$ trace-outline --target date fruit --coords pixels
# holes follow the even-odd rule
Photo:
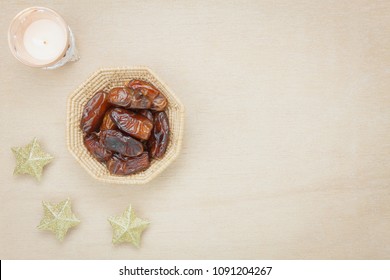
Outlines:
[[[108,95],[108,102],[113,105],[129,109],[151,109],[155,111],[164,111],[167,105],[167,100],[163,94],[156,88],[152,85],[148,83],[141,80],[131,80],[123,87],[116,87],[111,90]]]
[[[122,157],[124,156],[115,155],[110,159],[109,159],[107,163],[107,167],[109,171],[112,174],[125,176],[123,175],[129,175],[142,171],[146,169],[150,166],[149,156],[147,152],[143,152],[142,154],[136,157]]]
[[[131,89],[131,90],[133,93],[131,105],[126,108],[133,109],[148,109],[152,107],[152,101],[149,96],[144,95],[140,90],[135,90]]]
[[[168,103],[166,98],[159,90],[149,83],[141,80],[130,80],[125,86],[129,88],[134,91],[133,99],[131,104],[129,108],[136,109],[151,109],[157,111],[164,111]]]
[[[165,97],[165,96],[160,93],[153,101],[151,108],[152,110],[159,111],[164,111],[168,103],[166,98]]]
[[[153,114],[150,110],[148,110],[142,109],[144,110],[139,110],[138,113],[147,118],[152,122],[154,121]]]
[[[103,91],[99,91],[88,101],[84,108],[81,119],[80,126],[81,129],[84,133],[89,134],[97,130],[101,124],[105,113],[110,106],[107,99],[107,94]]]
[[[165,112],[157,112],[154,116],[154,125],[151,136],[148,141],[148,145],[151,158],[162,158],[166,151],[168,145],[169,139],[169,123],[168,118]]]
[[[114,130],[118,128],[112,120],[110,114],[112,110],[112,109],[108,111],[107,111],[104,116],[102,123],[100,127],[100,131],[107,130]]]
[[[94,133],[84,138],[84,143],[88,151],[100,162],[104,162],[110,159],[112,155],[112,152],[106,149],[99,141],[98,137]]]
[[[145,140],[149,139],[153,126],[153,124],[148,118],[134,112],[119,108],[117,108],[112,110],[110,115],[112,119],[118,128],[124,132],[138,139]]]
[[[124,134],[119,131],[113,130],[105,130],[100,132],[100,143],[108,150],[122,154],[122,155],[132,157],[140,155],[143,151],[143,147],[142,143],[129,136],[125,136]]]
[[[108,94],[108,102],[114,105],[122,107],[129,107],[132,101],[133,94],[133,90],[129,88],[125,87],[116,87],[112,89],[111,89],[109,93]]]

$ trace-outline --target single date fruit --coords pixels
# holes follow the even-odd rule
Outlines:
[[[151,108],[152,110],[159,111],[164,111],[168,103],[166,98],[165,97],[165,96],[160,93],[153,101]]]
[[[99,141],[98,137],[94,133],[84,138],[84,143],[88,151],[100,162],[105,162],[111,158],[112,154],[112,152],[106,149]]]
[[[108,150],[122,154],[122,155],[132,157],[140,155],[143,151],[143,147],[142,143],[129,136],[125,136],[124,134],[119,131],[113,130],[105,130],[100,132],[100,141],[103,146]]]
[[[168,118],[165,112],[157,112],[154,116],[154,125],[151,136],[148,141],[148,145],[151,158],[162,158],[166,151],[168,145],[169,139],[169,123]]]
[[[149,83],[144,81],[135,79],[130,81],[126,84],[126,88],[127,87],[134,91],[133,99],[131,105],[127,108],[138,109],[151,109],[157,111],[164,111],[168,103],[166,98],[159,90]]]
[[[153,127],[153,123],[147,118],[139,114],[134,113],[134,112],[119,108],[111,110],[111,117],[114,122],[119,129],[128,134],[138,139],[145,140],[149,139]]]
[[[114,130],[118,128],[112,120],[110,114],[112,110],[112,108],[105,113],[102,123],[100,127],[100,131],[107,130]]]
[[[131,105],[125,108],[134,109],[148,109],[152,107],[152,102],[151,97],[144,94],[139,90],[136,90],[130,89],[133,93],[131,104]]]
[[[107,163],[107,167],[109,171],[111,174],[120,175],[129,175],[142,171],[146,169],[150,166],[149,156],[147,152],[143,152],[142,154],[136,157],[124,157],[120,155],[115,155],[110,159],[109,159]]]
[[[154,121],[153,114],[150,110],[142,109],[144,110],[140,110],[137,112],[147,118],[152,122]]]
[[[112,89],[111,89],[109,93],[108,94],[108,102],[114,105],[122,107],[129,107],[131,103],[133,95],[133,91],[129,88],[125,87],[116,87]]]
[[[96,131],[99,127],[103,119],[104,115],[106,111],[110,106],[107,100],[107,94],[103,91],[99,91],[87,102],[84,108],[81,119],[80,125],[81,129],[84,133],[89,134],[92,132]]]

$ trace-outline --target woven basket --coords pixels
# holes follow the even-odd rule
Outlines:
[[[81,165],[93,177],[101,181],[109,183],[126,184],[143,184],[150,181],[160,173],[178,156],[181,145],[183,133],[184,107],[175,95],[151,70],[146,67],[138,67],[136,68],[112,68],[100,69],[93,74],[70,95],[68,99],[67,116],[67,142],[68,148],[71,153]],[[151,83],[165,95],[168,101],[168,106],[166,112],[169,118],[170,132],[170,140],[165,154],[163,158],[158,160],[153,159],[149,168],[142,172],[127,176],[119,176],[111,175],[105,165],[97,161],[87,150],[83,143],[83,135],[80,126],[80,122],[83,109],[88,100],[99,90],[104,90],[108,91],[114,87],[123,86],[125,82],[132,79],[140,79]]]

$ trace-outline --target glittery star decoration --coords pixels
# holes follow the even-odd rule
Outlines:
[[[139,218],[135,215],[134,211],[131,205],[130,205],[121,216],[111,217],[108,219],[113,229],[113,234],[112,243],[117,244],[127,242],[132,244],[138,248],[140,244],[141,234],[146,228],[150,222]]]
[[[14,174],[29,174],[33,176],[38,180],[40,180],[42,175],[43,167],[47,164],[52,161],[53,157],[49,154],[43,151],[40,146],[36,138],[34,138],[33,141],[24,147],[14,147],[11,149],[16,158],[16,166],[14,170]]]
[[[61,202],[57,204],[48,202],[42,202],[44,210],[44,216],[38,226],[38,229],[52,231],[56,236],[58,240],[62,241],[67,233],[69,229],[79,224],[80,220],[76,218],[71,209],[71,202],[68,198],[67,200]]]

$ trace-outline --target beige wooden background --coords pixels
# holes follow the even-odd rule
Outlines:
[[[390,1],[359,1],[171,1],[1,1],[0,8],[0,177],[0,259],[252,259],[256,258],[287,259],[390,259]],[[161,176],[145,186],[108,185],[95,181],[79,165],[66,149],[65,129],[67,96],[98,67],[148,65],[176,92],[186,108],[184,144],[181,155]],[[6,35],[9,22],[19,10],[37,4],[53,8],[63,15],[75,33],[82,60],[55,71],[32,70],[16,61],[8,49]],[[68,197],[72,199],[74,212],[83,221],[60,244],[51,233],[36,230],[42,215],[41,200],[59,201]],[[140,217],[150,219],[152,224],[143,237],[141,248],[111,245],[111,229],[106,217],[121,213],[131,201]],[[42,182],[38,183],[30,176],[12,176],[15,160],[9,148],[26,144],[35,136],[39,138],[44,148],[55,156],[55,160],[46,168]]]

